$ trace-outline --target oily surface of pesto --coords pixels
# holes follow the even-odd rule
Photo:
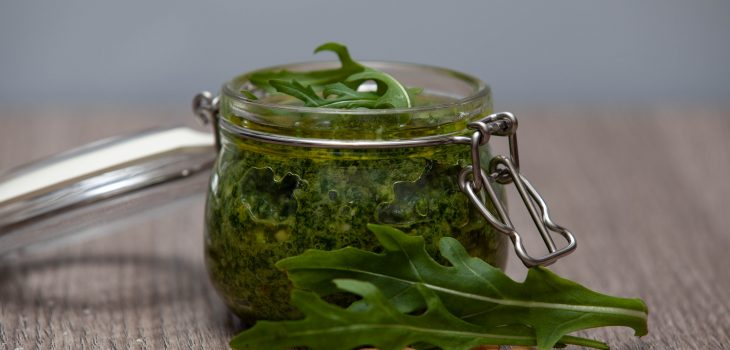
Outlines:
[[[280,259],[300,254],[310,248],[329,250],[350,246],[371,250],[378,246],[376,239],[366,228],[367,223],[389,224],[412,234],[424,236],[430,254],[437,254],[438,239],[445,236],[455,237],[473,254],[497,266],[503,266],[505,258],[505,239],[481,218],[458,187],[457,176],[462,167],[469,162],[469,147],[462,145],[390,150],[340,150],[312,149],[264,144],[240,140],[224,135],[226,140],[211,181],[206,212],[206,262],[213,282],[230,308],[245,320],[296,318],[298,314],[289,303],[290,286],[285,274],[273,266]]]

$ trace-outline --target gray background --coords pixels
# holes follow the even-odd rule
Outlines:
[[[0,2],[0,103],[186,105],[194,93],[202,89],[215,90],[224,81],[238,73],[268,65],[305,60],[332,58],[328,54],[313,56],[311,52],[318,44],[333,40],[348,44],[355,58],[411,61],[449,67],[475,74],[493,85],[497,107],[519,104],[593,104],[724,103],[730,95],[730,1],[638,1],[634,0],[592,1],[348,1],[137,1],[5,1]]]

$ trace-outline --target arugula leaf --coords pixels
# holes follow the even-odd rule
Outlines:
[[[325,99],[331,96],[336,96],[342,98],[358,99],[369,100],[375,100],[379,98],[377,94],[373,92],[358,91],[351,88],[343,83],[340,82],[332,84],[326,85],[323,90],[322,94]]]
[[[251,100],[258,100],[258,97],[252,92],[248,90],[243,89],[239,91],[242,94],[247,98]]]
[[[292,96],[304,102],[306,106],[313,107],[321,107],[325,102],[313,89],[312,86],[304,86],[296,80],[289,81],[283,80],[270,80],[270,84],[279,92]]]
[[[314,50],[314,54],[324,51],[334,52],[338,57],[341,63],[341,68],[314,71],[304,72],[294,72],[286,70],[270,71],[264,71],[253,73],[249,78],[251,83],[261,88],[271,91],[272,87],[270,83],[271,80],[280,80],[291,81],[295,80],[304,85],[311,86],[321,86],[343,81],[352,75],[365,70],[365,66],[361,65],[352,59],[346,46],[334,42],[330,42],[319,46]]]
[[[367,108],[371,109],[382,108],[406,108],[411,106],[409,92],[393,78],[383,72],[371,71],[369,69],[364,72],[353,75],[345,82],[359,81],[358,85],[362,82],[373,79],[379,85],[378,90],[383,93],[366,92],[354,90],[342,82],[326,85],[322,93],[323,97],[319,96],[311,85],[306,87],[298,81],[272,80],[268,83],[279,92],[292,96],[304,102],[305,106],[312,107],[341,108]]]
[[[637,337],[646,334],[648,313],[645,303],[641,300],[613,297],[597,293],[540,267],[530,269],[524,283],[514,282],[500,270],[477,258],[470,257],[459,242],[451,238],[443,238],[440,242],[440,252],[453,266],[443,266],[427,254],[422,237],[410,236],[390,226],[368,225],[385,249],[380,255],[350,247],[330,252],[310,250],[301,255],[285,259],[277,263],[277,267],[287,272],[295,287],[314,291],[322,296],[338,292],[337,286],[332,281],[336,279],[354,279],[373,283],[403,313],[413,312],[424,307],[423,299],[418,289],[421,284],[437,293],[447,309],[457,317],[475,325],[486,327],[525,325],[534,329],[539,349],[550,349],[564,335],[573,331],[602,326],[625,326],[633,328]]]
[[[535,345],[535,338],[528,327],[520,326],[495,327],[490,329],[474,325],[456,318],[446,309],[437,295],[422,284],[415,285],[415,290],[426,306],[426,311],[420,315],[410,315],[399,312],[380,290],[371,283],[353,280],[334,280],[333,284],[340,290],[356,294],[362,296],[365,306],[362,310],[356,311],[341,308],[323,301],[314,293],[296,289],[292,293],[292,303],[306,315],[303,320],[274,322],[262,321],[233,338],[229,345],[234,349],[286,349],[303,346],[313,350],[353,349],[365,346],[375,346],[382,350],[401,350],[411,344],[427,344],[428,348],[437,346],[444,350],[466,350],[486,344]],[[563,340],[567,343],[592,346],[603,349],[609,348],[603,343],[566,336]]]
[[[251,75],[250,80],[254,85],[269,91],[275,91],[289,95],[301,100],[309,107],[346,108],[346,109],[359,108],[379,109],[384,108],[407,108],[412,106],[412,97],[423,90],[416,88],[407,88],[387,73],[362,65],[352,59],[346,47],[340,44],[331,42],[320,46],[314,52],[331,51],[336,53],[341,63],[341,68],[307,72],[292,72],[287,70],[258,72]],[[357,91],[359,86],[363,83],[372,80],[377,84],[377,91],[373,92]],[[321,98],[316,92],[322,90]],[[327,98],[332,96],[336,98]]]
[[[368,67],[365,71],[352,75],[345,81],[346,83],[353,82],[359,86],[362,83],[369,80],[375,81],[377,85],[377,93],[380,97],[376,102],[374,108],[407,108],[413,106],[407,89],[394,78],[386,73],[369,68]]]
[[[277,91],[294,97],[304,102],[305,106],[312,107],[343,108],[356,108],[361,107],[366,108],[370,108],[374,106],[379,97],[375,93],[358,92],[341,83],[330,85],[324,90],[325,94],[340,96],[336,98],[323,98],[318,95],[311,86],[305,86],[297,81],[271,80],[270,83]]]

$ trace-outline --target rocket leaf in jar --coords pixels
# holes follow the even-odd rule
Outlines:
[[[257,86],[268,90],[272,89],[270,82],[272,80],[284,80],[289,81],[296,80],[304,85],[321,86],[343,81],[352,75],[363,71],[366,68],[352,59],[346,46],[338,43],[330,42],[319,46],[313,51],[316,53],[324,51],[334,52],[338,57],[341,63],[341,68],[304,72],[295,72],[287,70],[273,70],[257,72],[251,75],[250,79],[251,83]]]
[[[321,97],[311,86],[305,86],[296,80],[289,81],[283,80],[271,80],[270,84],[279,92],[292,96],[304,102],[307,107],[338,108],[350,109],[357,108],[379,109],[384,108],[406,108],[412,106],[408,90],[398,83],[390,76],[381,72],[368,70],[351,76],[352,81],[363,80],[374,80],[378,85],[378,90],[383,90],[382,94],[368,91],[357,91],[340,82],[324,86]]]
[[[250,78],[251,83],[265,90],[274,91],[294,97],[304,102],[305,106],[312,107],[351,109],[358,108],[377,109],[400,108],[408,108],[413,106],[413,97],[422,91],[418,88],[407,88],[389,74],[370,67],[365,66],[353,60],[345,46],[337,43],[326,43],[317,48],[314,52],[331,51],[336,53],[341,63],[341,68],[304,72],[293,72],[285,70],[262,71],[252,74]],[[369,85],[363,84],[370,81],[375,82],[375,90]],[[247,91],[246,96],[254,95]]]

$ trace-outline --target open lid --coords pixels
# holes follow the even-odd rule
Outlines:
[[[77,234],[103,231],[109,224],[127,223],[131,217],[204,191],[216,154],[213,135],[184,127],[164,129],[156,129],[100,141],[29,164],[0,175],[0,255],[16,252]]]

